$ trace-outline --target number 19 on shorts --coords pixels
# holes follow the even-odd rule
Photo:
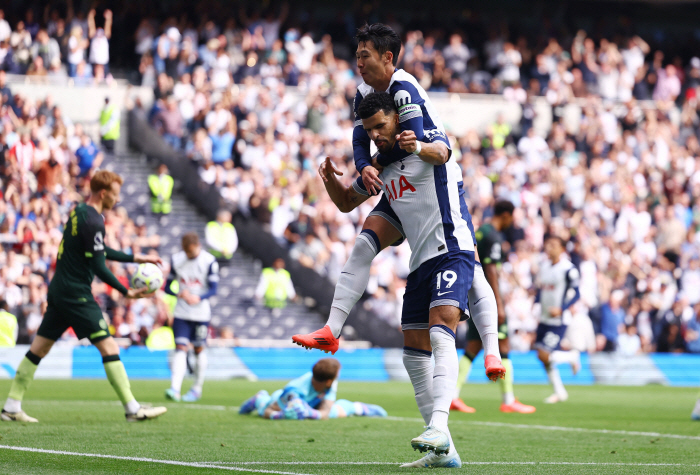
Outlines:
[[[441,290],[443,281],[444,280],[446,284],[443,288],[447,289],[451,288],[455,283],[457,279],[457,273],[451,270],[446,270],[448,271],[441,272],[437,274],[437,282],[436,289]]]

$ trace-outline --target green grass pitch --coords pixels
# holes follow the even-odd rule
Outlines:
[[[203,399],[197,405],[167,403],[168,413],[156,421],[128,424],[110,386],[106,380],[52,381],[38,380],[30,387],[23,406],[26,411],[40,420],[40,424],[0,423],[0,474],[83,474],[87,473],[202,474],[240,473],[339,474],[410,473],[421,469],[399,469],[398,464],[420,458],[408,442],[423,430],[409,383],[340,383],[339,397],[384,405],[392,417],[388,420],[359,418],[324,421],[269,421],[237,414],[237,405],[260,389],[275,390],[284,382],[252,382],[244,381],[206,382]],[[674,474],[700,474],[700,423],[689,418],[697,393],[697,388],[571,386],[569,402],[549,406],[541,402],[551,392],[547,386],[515,386],[519,400],[538,406],[535,415],[500,414],[498,385],[467,385],[462,394],[465,401],[478,409],[476,414],[451,414],[450,429],[464,464],[463,472],[483,474],[563,474],[567,473]],[[140,401],[165,404],[163,393],[168,381],[133,381],[133,392]],[[86,454],[90,456],[9,450],[8,446]],[[4,398],[11,382],[0,380],[0,396]],[[130,457],[140,460],[100,458],[95,455]],[[190,464],[172,466],[165,461]]]

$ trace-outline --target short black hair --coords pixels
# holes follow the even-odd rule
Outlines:
[[[388,114],[392,112],[397,112],[396,106],[390,94],[385,92],[373,92],[363,98],[358,108],[358,114],[361,119],[366,119],[371,117],[381,110]]]
[[[0,310],[9,311],[9,306],[5,300],[4,299],[0,299]]]
[[[566,249],[566,242],[561,236],[551,233],[546,233],[543,240],[545,242],[551,239],[556,241],[559,242],[564,249]]]
[[[507,214],[512,216],[514,211],[515,207],[511,201],[505,200],[500,200],[495,203],[494,208],[494,216],[500,216],[504,214]]]
[[[375,49],[382,55],[389,50],[393,54],[392,61],[393,65],[396,66],[401,48],[401,39],[393,29],[387,25],[380,23],[366,24],[358,29],[355,39],[360,43],[372,42]]]

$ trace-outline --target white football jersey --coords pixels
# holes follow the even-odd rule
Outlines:
[[[202,249],[195,259],[188,259],[184,251],[180,251],[172,256],[170,279],[178,281],[180,291],[187,289],[191,294],[202,296],[209,291],[210,283],[218,283],[219,279],[218,270],[218,264],[214,256]],[[178,299],[174,311],[174,316],[184,320],[200,322],[208,322],[211,318],[211,309],[209,300],[205,298],[195,305],[189,305],[182,299]]]
[[[413,272],[430,259],[449,252],[468,251],[474,252],[476,242],[470,214],[464,198],[461,169],[453,158],[443,165],[435,166],[425,162],[414,154],[406,158],[393,163],[385,168],[380,176],[384,185],[383,190],[390,204],[400,221],[411,249],[409,271]],[[367,195],[360,176],[352,186],[359,193]]]
[[[562,255],[558,263],[553,265],[549,259],[545,259],[541,266],[537,276],[536,285],[539,291],[539,298],[541,306],[541,310],[540,323],[556,326],[563,325],[568,325],[571,315],[568,309],[563,311],[561,317],[552,317],[549,313],[549,308],[553,307],[558,308],[562,308],[575,296],[580,280],[579,272],[573,264],[566,257]]]

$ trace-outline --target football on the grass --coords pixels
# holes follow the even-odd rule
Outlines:
[[[164,280],[163,274],[160,268],[156,265],[152,263],[144,263],[139,265],[132,277],[131,282],[133,288],[140,289],[144,287],[148,288],[147,293],[152,293],[162,287]]]

